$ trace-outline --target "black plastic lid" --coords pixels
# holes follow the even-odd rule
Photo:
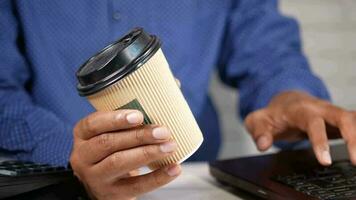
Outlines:
[[[129,33],[114,43],[108,46],[92,57],[80,67],[76,74],[78,81],[77,90],[81,96],[85,96],[93,94],[107,87],[128,75],[137,69],[155,54],[161,45],[160,41],[156,36],[147,34],[142,28],[135,28]]]

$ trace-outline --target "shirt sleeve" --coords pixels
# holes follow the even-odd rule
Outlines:
[[[327,100],[330,98],[326,89],[323,83],[311,70],[307,60],[302,51],[298,24],[294,19],[282,16],[278,9],[278,5],[276,0],[240,0],[235,2],[231,7],[231,11],[227,23],[221,58],[218,64],[219,70],[219,74],[223,82],[239,89],[240,101],[240,114],[244,119],[248,113],[257,109],[264,107],[268,104],[272,97],[281,92],[289,90],[299,90],[304,91],[314,96]]]
[[[16,10],[14,5],[14,1],[8,0],[0,1],[0,85],[0,150],[16,156],[18,159],[50,164],[57,165],[67,166],[72,146],[72,129],[50,111],[37,105],[31,97],[31,78],[32,74],[30,65],[26,59],[26,54],[24,51],[25,38],[21,37],[21,27],[16,15]]]

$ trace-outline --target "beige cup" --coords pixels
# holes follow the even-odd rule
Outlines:
[[[95,108],[100,111],[108,111],[120,109],[139,109],[144,115],[144,124],[157,124],[165,126],[171,131],[172,137],[178,145],[176,153],[169,157],[149,164],[150,168],[154,169],[175,163],[180,163],[187,159],[199,148],[203,141],[203,136],[193,115],[176,82],[163,53],[160,48],[160,40],[155,36],[147,35],[140,27],[132,31],[117,42],[107,47],[88,61],[78,70],[77,75],[79,81],[78,90],[81,95],[86,97]]]

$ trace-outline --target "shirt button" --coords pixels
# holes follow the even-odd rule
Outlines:
[[[120,20],[121,18],[121,16],[119,12],[114,12],[112,17],[113,17],[114,20]]]

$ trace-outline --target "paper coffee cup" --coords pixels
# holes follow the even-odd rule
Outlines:
[[[156,124],[165,126],[171,131],[173,140],[175,140],[178,146],[176,153],[169,157],[149,164],[150,168],[154,169],[175,163],[181,163],[193,154],[203,142],[203,136],[193,115],[176,82],[163,53],[160,47],[160,41],[156,36],[145,33],[142,28],[137,28],[114,43],[105,48],[82,65],[76,74],[79,82],[77,88],[80,95],[85,96],[98,111],[110,111],[120,109],[136,109],[141,111],[144,115],[144,124]]]

